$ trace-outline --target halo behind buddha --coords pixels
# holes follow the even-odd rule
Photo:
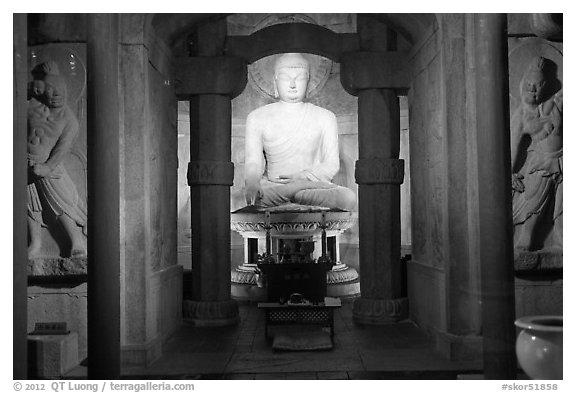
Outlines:
[[[265,57],[256,61],[248,66],[248,73],[249,81],[255,88],[259,92],[267,98],[274,98],[274,71],[277,60],[283,53]],[[329,78],[332,67],[332,61],[322,56],[303,53],[302,55],[308,62],[310,69],[310,80],[308,86],[307,97],[310,98],[318,94],[322,89]]]

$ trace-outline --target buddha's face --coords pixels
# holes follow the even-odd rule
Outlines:
[[[306,69],[298,67],[284,67],[277,71],[274,82],[280,100],[289,103],[295,103],[303,101],[306,94],[309,77],[308,71]]]
[[[522,82],[521,89],[522,101],[527,104],[533,105],[537,105],[541,103],[544,97],[545,90],[546,86],[546,80],[543,75],[539,72],[529,72],[525,77]]]
[[[57,108],[63,107],[65,103],[66,97],[66,88],[64,83],[61,78],[53,77],[48,77],[44,80],[45,86],[45,91],[46,103],[48,107]]]

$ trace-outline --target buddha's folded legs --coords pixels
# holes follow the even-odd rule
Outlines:
[[[277,206],[289,203],[295,203],[304,205],[319,206],[331,208],[338,208],[344,210],[352,210],[356,204],[356,197],[353,191],[344,187],[338,186],[334,184],[325,182],[300,181],[284,184],[279,184],[269,183],[262,188],[263,192],[263,196],[256,204],[263,207],[270,207]]]
[[[321,206],[331,208],[336,208],[344,210],[353,210],[356,204],[356,197],[353,191],[344,187],[339,186],[329,189],[318,189],[314,190],[312,189],[302,190],[296,193],[293,201],[296,203],[306,205]]]

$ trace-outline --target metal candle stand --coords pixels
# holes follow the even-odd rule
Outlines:
[[[318,264],[319,263],[331,262],[330,258],[327,255],[327,242],[326,227],[327,229],[326,220],[326,213],[322,211],[320,227],[322,229],[321,240],[322,252],[321,256],[318,260]]]
[[[264,264],[265,263],[273,263],[275,262],[271,252],[271,235],[270,231],[272,227],[270,221],[270,212],[266,212],[265,215],[265,225],[264,227],[266,231],[266,254],[263,259]]]

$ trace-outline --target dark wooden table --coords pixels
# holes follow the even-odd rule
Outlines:
[[[283,304],[272,302],[264,302],[258,303],[258,309],[265,309],[265,335],[268,339],[268,325],[275,325],[304,324],[318,325],[330,328],[330,337],[333,342],[334,330],[334,309],[342,306],[340,298],[325,297],[324,302],[320,302],[316,304],[310,303],[306,303],[292,304],[288,302]]]
[[[327,294],[327,284],[326,273],[332,269],[334,263],[269,263],[267,264],[258,264],[258,268],[263,272],[266,277],[267,297],[267,302],[278,302],[282,299],[288,300],[291,294],[296,293],[301,293],[307,300],[318,302],[322,302]]]

